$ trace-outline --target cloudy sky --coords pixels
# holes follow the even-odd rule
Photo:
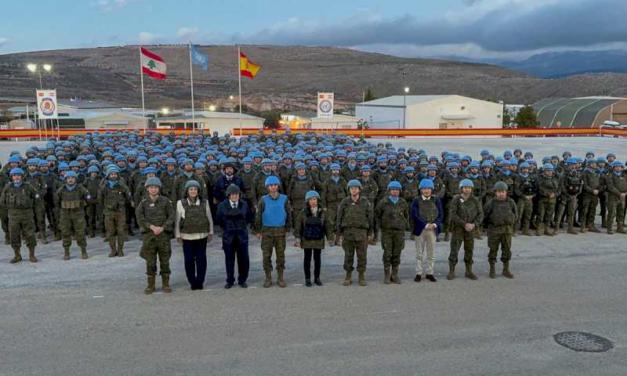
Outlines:
[[[173,43],[228,44],[322,45],[347,47],[402,56],[460,56],[472,58],[496,58],[521,59],[539,52],[569,50],[627,49],[627,0],[386,0],[299,1],[295,0],[50,0],[7,1],[2,5],[3,19],[0,23],[0,54],[25,51],[134,44]]]

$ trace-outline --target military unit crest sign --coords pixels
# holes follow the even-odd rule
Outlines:
[[[334,93],[318,93],[318,97],[317,116],[320,118],[329,118],[333,117],[334,103]]]

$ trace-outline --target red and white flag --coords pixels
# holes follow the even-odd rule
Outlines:
[[[141,47],[140,49],[142,72],[151,77],[156,79],[163,80],[166,78],[166,69],[167,67],[164,61],[160,56],[149,50],[145,48]]]

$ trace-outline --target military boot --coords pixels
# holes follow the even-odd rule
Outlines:
[[[583,233],[587,233],[588,231],[588,227],[586,225],[582,225],[580,229],[580,232]]]
[[[531,236],[530,231],[530,226],[528,223],[524,225],[523,224],[522,235],[527,236]]]
[[[109,252],[108,257],[115,257],[117,254],[116,250],[114,245],[110,245],[110,254]]]
[[[22,261],[21,253],[19,248],[14,248],[14,258],[10,260],[10,263],[14,264],[19,262]]]
[[[502,271],[503,276],[509,279],[513,279],[514,278],[513,274],[509,271],[509,262],[504,262],[503,265],[503,273]]]
[[[120,257],[124,257],[124,252],[123,250],[124,246],[124,242],[120,240],[118,240],[117,245],[117,256]]]
[[[398,266],[394,266],[396,267],[392,267],[391,280],[392,283],[397,284],[401,284],[401,282],[400,278],[398,274],[399,268]]]
[[[579,233],[575,230],[574,226],[570,225],[568,228],[567,233],[570,234],[576,235]]]
[[[385,267],[384,270],[384,284],[390,284],[391,282],[391,280],[390,267]]]
[[[153,293],[155,290],[155,281],[156,277],[153,275],[148,275],[147,278],[147,286],[144,291],[144,293],[148,295]]]
[[[280,288],[284,288],[288,286],[284,280],[284,271],[282,270],[277,270],[278,277],[277,280],[277,284]]]
[[[68,248],[64,248],[64,258],[62,259],[67,260],[71,259],[70,258],[70,249]]]
[[[453,280],[455,277],[455,263],[449,262],[449,272],[447,276],[447,280]]]
[[[540,224],[539,223],[536,229],[536,236],[540,236],[543,235],[544,231],[544,226]]]
[[[29,261],[33,263],[39,262],[35,255],[35,248],[30,248],[29,251]]]
[[[617,228],[616,232],[621,234],[625,234],[627,233],[624,228],[624,225],[621,223],[620,222],[617,226]]]
[[[596,226],[592,225],[587,229],[591,232],[595,233],[599,233],[601,232]]]
[[[496,277],[495,263],[494,262],[490,262],[489,265],[490,269],[489,272],[489,276],[491,279],[495,279]]]
[[[476,280],[479,278],[473,273],[472,268],[472,264],[470,263],[466,263],[465,266],[466,266],[465,277],[472,280]]]
[[[81,259],[88,259],[88,255],[86,249],[87,248],[82,247],[81,250]]]
[[[343,282],[343,286],[350,286],[352,283],[352,273],[351,271],[347,271],[346,273],[345,280]]]
[[[365,279],[365,273],[364,271],[360,271],[359,273],[359,277],[358,282],[360,286],[366,286],[367,284],[367,283]]]
[[[268,288],[272,286],[273,283],[272,282],[271,271],[265,271],[265,280],[263,284],[264,289],[265,288]]]
[[[172,291],[172,290],[169,284],[169,274],[162,274],[162,289],[164,293],[171,293]]]

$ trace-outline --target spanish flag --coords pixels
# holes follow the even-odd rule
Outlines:
[[[249,78],[253,80],[261,68],[261,66],[256,64],[249,60],[247,56],[244,53],[240,52],[240,71],[241,75]]]

